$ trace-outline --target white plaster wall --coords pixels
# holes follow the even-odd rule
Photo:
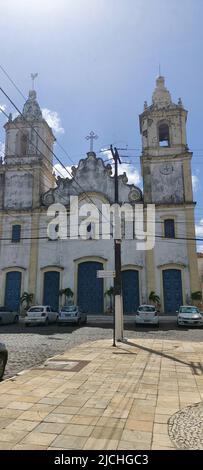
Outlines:
[[[13,215],[14,216],[5,215],[3,219],[2,237],[0,251],[0,275],[1,297],[1,301],[3,303],[4,295],[6,268],[13,268],[14,271],[16,267],[24,268],[22,275],[22,291],[28,291],[29,261],[30,263],[30,248],[31,244],[30,240],[21,240],[20,243],[11,243],[12,228],[12,224],[22,223],[21,232],[21,237],[30,237],[31,233],[31,215],[18,215],[17,216]]]
[[[4,204],[5,208],[12,209],[16,209],[27,208],[32,207],[32,200],[33,182],[33,178],[32,174],[25,171],[20,171],[15,170],[11,171],[7,171],[5,177],[5,191]]]

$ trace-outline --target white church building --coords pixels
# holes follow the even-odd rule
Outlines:
[[[61,203],[66,208],[68,221],[70,217],[70,198],[77,195],[80,209],[84,203],[94,204],[101,211],[102,204],[113,204],[115,182],[110,163],[106,163],[92,151],[73,168],[71,176],[56,178],[53,169],[53,156],[52,151],[55,139],[52,130],[44,119],[36,97],[36,92],[32,89],[21,114],[13,120],[11,115],[5,125],[5,158],[0,165],[0,304],[16,310],[20,309],[20,298],[23,292],[33,293],[33,304],[48,304],[58,309],[62,301],[60,290],[70,287],[74,293],[74,302],[86,309],[89,313],[100,314],[106,311],[108,299],[104,292],[113,284],[113,278],[98,279],[97,270],[114,271],[114,239],[94,238],[94,223],[87,224],[87,240],[72,238],[51,240],[47,235],[47,226],[51,219],[47,212],[51,204]],[[191,164],[192,154],[187,145],[186,127],[187,113],[180,99],[177,104],[172,102],[171,95],[165,86],[164,77],[157,78],[151,104],[144,103],[144,109],[139,118],[142,144],[142,152],[140,158],[143,182],[143,191],[134,185],[128,183],[126,174],[120,175],[118,181],[119,203],[129,203],[133,209],[136,204],[142,205],[145,221],[148,204],[155,204],[156,214],[156,231],[155,246],[151,249],[137,249],[137,240],[124,238],[121,244],[122,272],[122,289],[125,314],[133,313],[139,304],[149,302],[149,295],[153,290],[160,298],[162,311],[166,313],[174,313],[180,305],[190,301],[191,293],[200,290],[196,255],[194,215],[195,204],[192,191]]]

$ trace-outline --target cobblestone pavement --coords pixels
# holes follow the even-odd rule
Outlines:
[[[94,341],[100,339],[108,339],[112,338],[112,318],[91,316],[88,320],[87,326],[78,327],[51,325],[47,327],[43,326],[35,326],[27,328],[22,324],[14,325],[5,325],[0,327],[0,341],[5,343],[8,349],[9,357],[4,378],[11,377],[22,370],[41,363],[49,357],[61,353],[70,348],[88,341]],[[135,331],[134,319],[129,317],[125,325],[125,337],[136,338],[163,339],[189,341],[203,341],[203,330],[200,328],[177,328],[175,318],[169,317],[160,317],[160,329],[152,327],[137,327]]]
[[[169,420],[169,435],[171,439],[179,449],[184,449],[203,450],[203,402],[201,402],[184,408],[173,415]]]

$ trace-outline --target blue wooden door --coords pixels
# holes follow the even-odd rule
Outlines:
[[[8,272],[6,275],[6,279],[5,298],[5,302],[4,300],[5,306],[6,306],[11,310],[15,311],[19,311],[20,306],[21,286],[21,279],[22,275],[21,272],[15,271],[11,271],[13,272]]]
[[[124,314],[128,314],[135,313],[139,305],[139,272],[136,270],[126,270],[122,272],[122,284],[123,304],[123,308]]]
[[[77,293],[78,305],[89,314],[103,314],[103,279],[97,278],[97,270],[103,270],[103,264],[98,262],[93,262],[84,262],[79,264],[78,269],[78,291]]]
[[[164,304],[164,312],[170,314],[175,314],[178,309],[183,302],[182,293],[182,287],[181,270],[175,269],[169,269],[163,271],[163,282]]]
[[[60,273],[56,271],[49,271],[44,274],[44,292],[43,301],[44,305],[49,305],[56,311],[58,311],[59,307],[59,289]]]

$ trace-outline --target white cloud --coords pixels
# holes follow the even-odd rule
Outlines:
[[[118,173],[119,175],[124,173],[125,172],[128,178],[128,183],[131,184],[137,185],[141,183],[141,177],[139,171],[133,165],[129,165],[126,163],[122,163],[122,165],[118,165]],[[102,152],[105,157],[111,161],[109,163],[111,164],[112,155],[110,151],[109,150],[105,150]],[[112,170],[114,174],[114,165],[112,165]]]
[[[203,237],[203,219],[200,219],[199,223],[195,225],[195,232],[197,237]]]
[[[197,252],[203,253],[203,245],[198,245],[197,248]]]
[[[4,110],[6,110],[6,105],[4,104],[0,104],[0,110],[6,111]]]
[[[46,120],[48,124],[52,129],[54,131],[57,133],[63,134],[65,132],[64,129],[61,124],[61,120],[57,112],[56,111],[52,111],[47,108],[43,108],[42,110],[43,118]]]
[[[199,187],[199,179],[197,175],[192,175],[192,186],[194,191],[198,191],[197,190]]]
[[[71,166],[66,166],[67,172],[60,163],[54,165],[54,169],[56,176],[60,176],[66,178],[71,178]]]

